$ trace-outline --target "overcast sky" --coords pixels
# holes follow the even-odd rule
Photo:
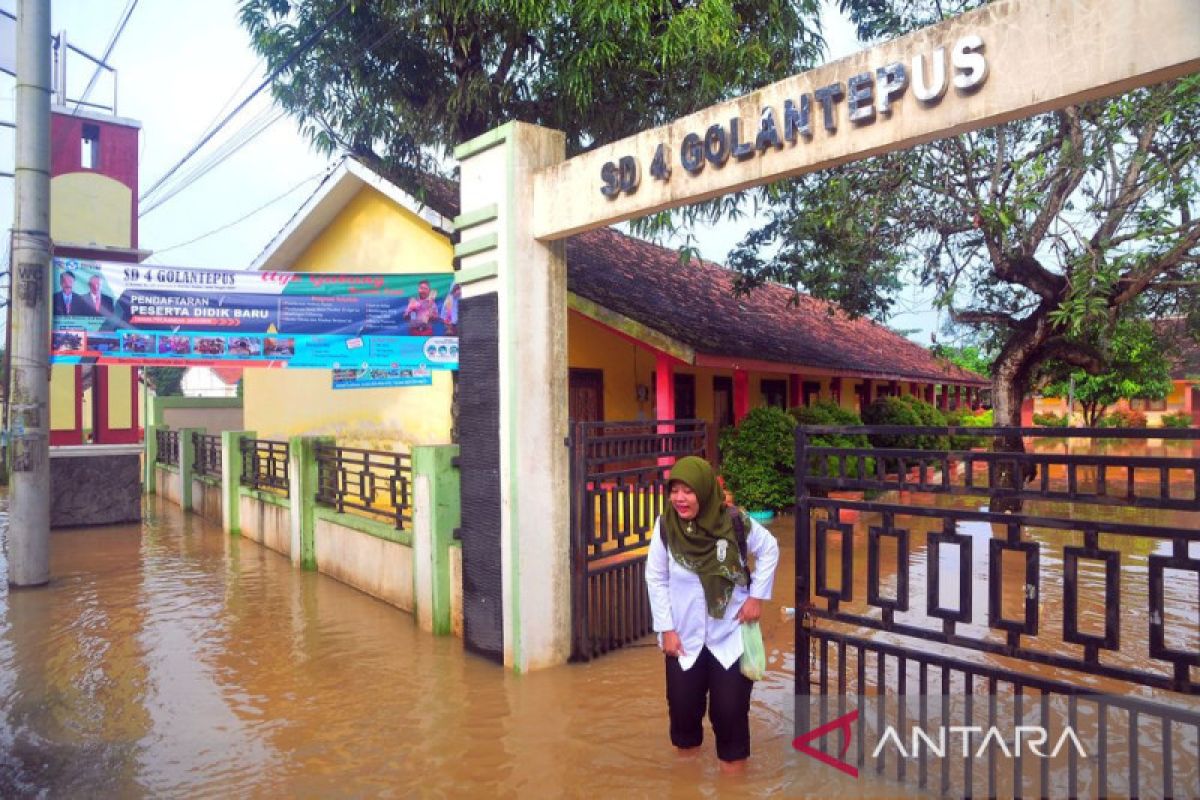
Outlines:
[[[263,65],[256,57],[239,22],[237,0],[140,0],[109,61],[119,72],[118,115],[141,122],[139,193],[144,192],[199,140],[208,127],[266,77]],[[140,247],[155,251],[151,263],[245,269],[306,198],[329,163],[310,148],[290,118],[284,117],[169,201],[149,212],[145,203],[140,223]],[[126,7],[126,0],[52,0],[53,32],[65,30],[70,43],[100,57]],[[264,122],[272,112],[265,94],[240,114],[180,174],[202,164],[205,157],[246,132],[244,126]],[[900,303],[922,313],[897,315],[890,322],[897,329],[922,328],[920,341],[927,344],[934,321],[920,295],[908,290]],[[823,17],[832,60],[858,49],[849,22],[832,11]],[[746,226],[730,225],[700,236],[702,255],[720,262]],[[89,64],[77,56],[68,63],[69,94],[77,97],[90,77]],[[14,80],[0,73],[0,118],[12,121]],[[0,128],[0,169],[11,172],[13,155],[12,130]],[[12,179],[4,179],[6,190],[0,192],[0,219],[12,224]],[[88,100],[108,104],[114,92],[107,76],[99,81]],[[0,7],[13,13],[17,0],[0,0]],[[184,244],[222,227],[219,232],[189,244]]]

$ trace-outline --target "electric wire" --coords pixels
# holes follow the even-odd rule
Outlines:
[[[119,22],[110,39],[100,60],[101,64],[106,65],[133,12],[136,8],[140,0],[130,0],[127,5]],[[88,83],[80,97],[76,102],[75,111],[79,110],[90,94],[100,74],[102,66],[97,64]]]
[[[167,247],[156,249],[154,255],[157,256],[163,253],[193,244],[237,225],[248,220],[260,212],[291,195],[299,189],[315,180],[325,177],[330,173],[331,169],[324,169],[304,179],[273,198],[233,220],[196,237]]]
[[[139,203],[144,201],[184,166],[202,148],[236,116],[243,110],[265,89],[271,85],[277,76],[290,67],[295,61],[315,44],[350,5],[351,0],[345,0],[339,8],[331,14],[319,28],[311,34],[245,98],[227,114],[220,121],[213,129],[209,131],[139,197]]]
[[[175,185],[167,189],[166,194],[157,198],[147,206],[139,211],[139,218],[143,217],[190,186],[285,116],[286,112],[282,110],[275,110],[273,105],[261,111],[251,121],[246,123],[213,153],[208,156],[198,165],[178,179]],[[348,69],[355,67],[370,54],[372,50],[399,32],[400,28],[397,24],[391,26],[372,42],[365,47],[353,61],[346,65]],[[354,45],[350,44],[345,46],[333,55],[333,60],[340,63],[342,59]],[[274,110],[274,116],[266,119]],[[143,200],[150,192],[143,195]]]
[[[268,107],[249,121],[217,149],[182,177],[174,186],[169,188],[154,201],[139,211],[139,219],[145,216],[179,194],[244,147],[284,117],[286,112]]]

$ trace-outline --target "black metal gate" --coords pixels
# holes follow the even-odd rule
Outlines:
[[[806,427],[796,431],[797,748],[856,776],[858,768],[946,793],[969,796],[1200,796],[1200,471],[1199,430],[897,428],[893,427]],[[1068,747],[1055,758],[1014,755],[953,738],[951,752],[901,744],[914,726],[928,734],[935,719],[942,732],[1023,725],[1077,733],[1083,748]],[[1060,437],[1048,452],[988,452],[950,437]],[[829,446],[831,437],[920,437],[938,449]],[[852,751],[815,735],[836,730],[857,741]],[[1152,436],[1155,455],[1121,453]],[[894,747],[879,737],[889,726],[900,731]]]
[[[646,550],[666,496],[666,475],[675,459],[689,455],[706,455],[707,425],[700,420],[672,420],[657,422],[572,422],[570,450],[571,465],[572,661],[586,661],[650,634],[652,624],[645,582]]]

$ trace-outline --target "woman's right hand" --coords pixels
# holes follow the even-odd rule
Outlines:
[[[687,655],[683,649],[680,637],[674,630],[662,632],[662,648],[664,653],[669,656],[673,656],[677,657]]]

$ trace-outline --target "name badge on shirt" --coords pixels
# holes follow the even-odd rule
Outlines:
[[[716,544],[716,554],[719,561],[724,562],[726,558],[728,542],[724,540],[718,540]]]

